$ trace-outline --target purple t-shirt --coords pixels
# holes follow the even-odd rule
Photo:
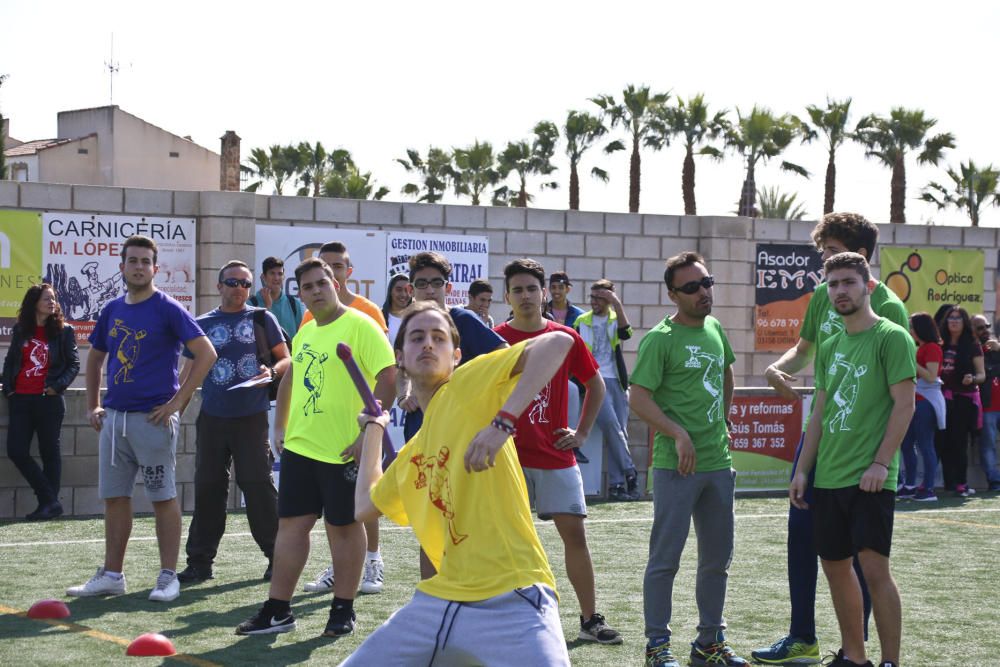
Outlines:
[[[94,349],[108,354],[107,377],[108,390],[103,403],[104,407],[122,411],[146,412],[169,401],[178,390],[178,360],[184,343],[205,334],[192,317],[177,301],[160,291],[156,291],[152,296],[138,304],[126,304],[124,296],[111,301],[102,310],[89,340]]]
[[[242,312],[228,313],[215,309],[198,317],[196,322],[205,332],[217,353],[218,358],[202,384],[202,411],[212,416],[227,418],[244,417],[268,411],[270,403],[268,397],[269,385],[229,390],[234,386],[246,381],[260,373],[260,362],[258,358],[253,315],[257,308],[247,307]],[[284,341],[278,322],[274,315],[265,309],[261,309],[264,315],[266,346],[268,350]],[[183,350],[184,357],[193,357],[188,350]]]

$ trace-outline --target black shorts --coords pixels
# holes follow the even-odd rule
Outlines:
[[[278,517],[285,518],[309,515],[324,516],[327,522],[334,526],[346,526],[354,522],[354,498],[357,475],[357,466],[355,462],[344,464],[332,464],[319,461],[285,450],[281,457],[280,480],[278,498]]]
[[[895,504],[895,492],[883,489],[876,493],[862,491],[858,486],[833,489],[814,488],[812,501],[813,535],[814,546],[819,556],[825,560],[843,560],[852,557],[864,549],[870,549],[886,557],[890,556]]]

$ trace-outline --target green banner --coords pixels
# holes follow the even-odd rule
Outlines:
[[[7,342],[10,338],[11,328],[16,320],[17,312],[27,289],[31,286],[40,282],[42,226],[40,213],[10,210],[0,210],[0,341]]]
[[[899,296],[911,314],[923,311],[933,315],[941,305],[950,304],[963,307],[971,314],[984,313],[984,252],[975,250],[943,250],[927,248],[912,248],[882,247],[881,252],[881,274],[883,282]]]

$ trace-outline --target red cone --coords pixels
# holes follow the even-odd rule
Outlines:
[[[46,599],[37,602],[31,606],[27,613],[28,618],[37,619],[60,619],[70,617],[70,611],[66,604],[61,601],[52,599]]]
[[[174,646],[170,640],[161,634],[155,633],[145,633],[133,640],[129,645],[126,652],[127,656],[168,656],[176,654]]]

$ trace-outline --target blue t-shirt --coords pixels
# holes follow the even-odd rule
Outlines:
[[[260,373],[260,363],[257,352],[253,314],[257,309],[246,306],[242,312],[228,313],[215,309],[198,317],[196,321],[205,332],[218,354],[218,358],[203,382],[201,411],[212,416],[227,418],[244,417],[269,410],[268,385],[229,390],[233,386],[244,382]],[[264,314],[267,350],[284,341],[275,315],[262,308]],[[184,357],[192,358],[191,352],[184,350]]]
[[[488,353],[506,344],[505,340],[498,334],[485,325],[474,312],[460,307],[453,307],[449,311],[459,333],[461,354],[460,365],[470,361],[480,355]],[[407,442],[416,434],[422,424],[423,414],[421,410],[406,414],[404,421],[404,438]]]
[[[100,313],[95,327],[88,340],[95,349],[108,354],[107,375],[108,390],[103,403],[104,407],[122,411],[146,412],[169,401],[178,391],[178,362],[183,344],[204,334],[192,316],[173,298],[160,291],[155,291],[152,296],[138,304],[126,304],[124,295],[108,303]]]

